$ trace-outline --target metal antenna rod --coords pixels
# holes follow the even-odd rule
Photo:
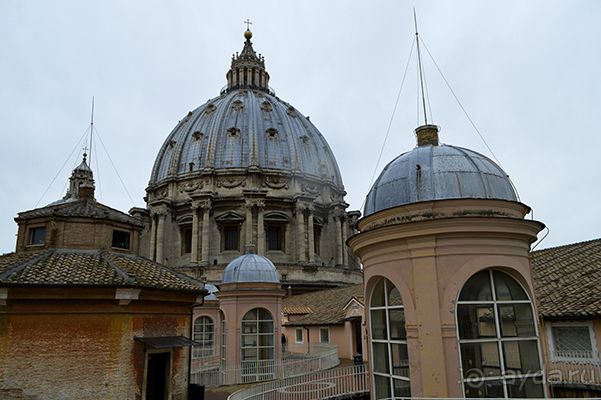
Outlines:
[[[419,42],[419,37],[417,24],[417,20],[415,8],[413,8],[414,18],[415,29],[416,41],[418,61],[419,74],[422,98],[422,103],[424,116],[424,120],[426,125],[428,124],[426,110],[425,96],[424,85],[422,64],[420,47]]]
[[[93,132],[94,126],[93,128],[94,120],[94,95],[92,98],[91,115],[90,134],[89,149],[90,155],[89,153],[88,163],[91,169],[92,148],[93,140]]]

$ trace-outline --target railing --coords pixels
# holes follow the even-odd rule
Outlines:
[[[598,353],[587,351],[557,351],[551,354],[551,361],[548,365],[547,372],[547,380],[552,384],[560,384],[597,385],[601,385],[601,359]]]
[[[234,393],[228,397],[228,400],[313,400],[334,398],[340,396],[369,392],[369,381],[365,365],[349,367],[332,369],[260,384],[247,389],[243,389]]]
[[[292,377],[331,368],[339,364],[337,346],[320,344],[312,346],[309,352],[301,353],[287,351],[282,360],[244,361],[242,365],[230,366],[217,366],[203,370],[193,369],[191,376],[191,383],[204,385],[208,387],[256,382]]]

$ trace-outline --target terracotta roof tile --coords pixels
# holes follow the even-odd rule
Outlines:
[[[94,200],[86,199],[80,199],[73,201],[67,201],[49,205],[44,207],[19,213],[15,220],[17,221],[34,218],[55,216],[56,217],[85,217],[99,219],[107,219],[117,221],[142,227],[143,223],[138,219],[120,211],[102,204]]]
[[[203,284],[191,278],[142,257],[97,250],[53,249],[39,252],[25,253],[13,253],[0,256],[0,286],[73,286],[84,287],[88,286],[99,287],[134,287],[182,291],[203,292]]]
[[[287,309],[299,311],[302,308],[308,309],[312,312],[301,314],[289,314],[288,321],[285,325],[322,325],[339,324],[343,322],[346,314],[343,308],[348,302],[353,297],[363,302],[363,285],[359,284],[343,288],[329,289],[316,292],[292,296],[284,299],[282,306],[285,314]]]
[[[588,241],[531,252],[531,260],[535,290],[539,301],[539,311],[545,318],[568,318],[601,317],[601,239]]]

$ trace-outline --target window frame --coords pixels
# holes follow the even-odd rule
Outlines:
[[[286,252],[286,228],[287,224],[282,222],[265,222],[265,247],[267,251],[282,252]],[[277,231],[278,235],[278,241],[280,245],[279,248],[272,248],[271,246],[272,242],[270,236],[270,231]]]
[[[112,232],[111,248],[113,249],[126,250],[131,250],[132,242],[132,236],[130,231],[128,231],[121,229],[113,229]],[[127,235],[127,247],[115,246],[115,234],[117,233],[123,234]]]
[[[241,379],[242,383],[247,383],[266,380],[273,379],[275,372],[273,366],[276,359],[276,322],[272,313],[267,308],[259,307],[255,307],[248,310],[240,320],[240,353]],[[262,326],[265,322],[271,322],[271,332],[261,330]],[[255,350],[256,357],[252,357],[245,358],[245,350]],[[245,345],[245,338],[249,338],[255,344],[249,345]],[[269,319],[262,318],[261,313],[264,312],[269,316]],[[256,313],[256,317],[251,316],[247,318],[254,310]],[[262,339],[267,339],[267,345],[264,345]],[[261,354],[267,354],[268,358],[263,358]],[[250,328],[250,332],[245,332],[245,328]],[[269,337],[271,337],[271,345],[269,345]]]
[[[409,394],[411,390],[411,377],[409,352],[406,334],[406,323],[405,326],[405,338],[393,338],[392,333],[390,317],[390,311],[395,311],[402,310],[403,314],[403,320],[405,320],[404,311],[404,304],[401,297],[401,304],[389,304],[389,293],[396,289],[400,297],[400,292],[398,288],[391,280],[384,276],[379,276],[375,281],[367,303],[369,319],[368,321],[370,356],[370,366],[372,378],[372,393],[377,394],[377,377],[388,380],[389,395],[389,399],[396,399],[405,398],[408,396],[397,396],[394,394],[395,386],[395,380],[405,382],[409,389]],[[407,352],[407,376],[399,375],[395,373],[398,369],[396,369],[393,363],[393,346],[404,346]],[[389,372],[375,371],[376,356],[375,345],[382,345],[386,345],[386,353],[388,357],[385,362]],[[385,338],[375,338],[373,331],[373,322],[372,320],[374,313],[384,311],[384,328]],[[372,305],[376,291],[380,286],[380,282],[382,283],[384,305]],[[388,284],[392,285],[392,289],[388,290]]]
[[[535,311],[533,302],[528,292],[519,281],[510,274],[498,268],[490,267],[474,272],[464,283],[458,292],[455,307],[456,336],[457,340],[462,394],[466,398],[465,385],[474,382],[501,382],[504,398],[510,398],[509,387],[516,380],[525,379],[540,380],[544,396],[547,396],[546,380],[537,315]],[[464,373],[462,353],[462,344],[477,344],[480,343],[495,343],[498,353],[499,371],[498,375],[484,375],[480,374],[473,377],[466,377]],[[492,308],[495,327],[495,336],[472,339],[461,339],[460,331],[459,308],[462,305],[471,305]],[[522,373],[511,373],[511,368],[506,368],[504,343],[518,342],[521,341],[535,341],[538,354],[538,360],[539,370],[535,373],[530,372]],[[499,310],[499,307],[515,304],[526,304],[530,305],[534,335],[528,336],[503,336]],[[459,300],[463,290],[471,278],[485,270],[488,274],[488,281],[491,291],[491,300]],[[506,275],[518,285],[528,298],[524,300],[515,300],[497,299],[497,289],[494,278],[494,272]]]
[[[598,351],[594,326],[592,321],[547,321],[546,326],[547,335],[549,346],[550,357],[552,362],[564,362],[587,363],[600,360],[600,356]],[[561,356],[556,354],[555,336],[553,332],[553,327],[586,327],[588,330],[591,347],[591,357],[579,357]]]
[[[304,342],[304,337],[303,328],[301,327],[302,328],[297,327],[296,329],[295,327],[295,343],[298,344],[303,344]],[[299,339],[299,331],[300,333],[300,342]]]
[[[181,255],[188,255],[192,253],[192,236],[193,234],[191,225],[184,225],[180,227]]]
[[[27,228],[26,242],[26,246],[44,246],[46,243],[46,234],[47,232],[46,225],[40,225],[36,226],[31,226]],[[39,231],[43,231],[43,235],[41,243],[34,243],[34,237],[36,232],[41,232]]]
[[[320,344],[329,344],[331,343],[330,328],[328,327],[320,327],[319,330],[319,336]],[[325,332],[326,332],[327,336],[327,341],[323,341],[323,337],[322,333]]]
[[[221,223],[221,252],[240,252],[241,234],[241,224],[237,223]],[[232,247],[228,247],[228,231],[234,232],[235,230],[236,236],[236,245]]]
[[[202,344],[199,346],[193,346],[193,359],[199,359],[211,357],[215,354],[215,340],[216,336],[215,327],[215,321],[209,315],[201,315],[194,318],[193,325],[192,340]],[[208,339],[197,339],[197,335],[203,335],[203,337],[208,334],[212,338]],[[201,326],[203,330],[197,331],[197,320],[202,322]],[[208,324],[205,320],[211,321]],[[207,330],[207,326],[212,329]]]

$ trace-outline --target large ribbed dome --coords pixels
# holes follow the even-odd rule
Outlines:
[[[207,172],[221,172],[247,170],[266,173],[273,172],[294,175],[301,174],[333,185],[338,189],[343,189],[340,173],[335,159],[325,139],[312,123],[292,106],[276,97],[269,85],[269,75],[265,69],[264,57],[254,51],[250,39],[253,33],[246,31],[244,49],[232,58],[231,68],[226,75],[228,84],[219,97],[210,100],[185,116],[168,136],[156,159],[150,181],[151,186],[170,179]]]
[[[517,201],[517,195],[507,174],[490,159],[472,150],[448,145],[438,145],[437,127],[427,125],[418,129],[418,147],[397,157],[386,166],[368,193],[364,210],[366,216],[388,208],[424,201],[463,198],[495,199]],[[435,135],[435,141],[419,142],[419,134]]]
[[[170,134],[160,150],[154,165],[150,181],[151,185],[172,178],[198,173],[204,170],[242,169],[257,168],[267,172],[271,170],[293,174],[299,173],[325,180],[340,188],[344,185],[335,159],[325,139],[313,124],[289,104],[267,92],[248,89],[235,89],[211,100],[188,114],[175,128]]]

